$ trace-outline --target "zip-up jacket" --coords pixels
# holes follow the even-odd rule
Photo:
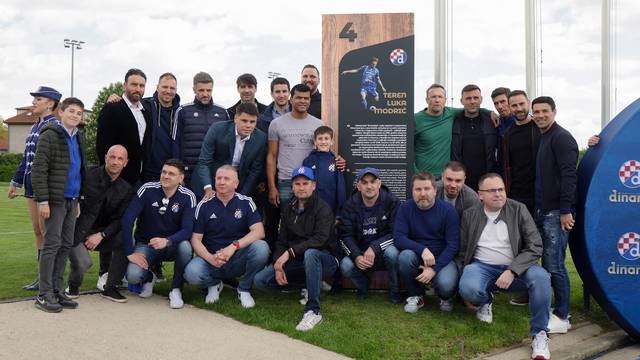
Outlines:
[[[203,104],[196,99],[191,103],[186,104],[179,107],[176,113],[172,136],[174,141],[173,146],[173,157],[180,159],[184,162],[188,174],[195,170],[198,160],[204,138],[209,128],[212,124],[230,119],[226,110],[222,107],[216,104],[211,100],[208,104]]]
[[[235,118],[236,110],[235,110],[237,106],[241,103],[241,100],[238,100],[235,104],[228,108],[226,110],[231,120]],[[254,101],[260,115],[262,113],[266,110],[267,106],[261,103],[256,99],[254,97]]]
[[[290,251],[294,258],[302,261],[306,250],[312,248],[322,250],[329,250],[335,254],[336,248],[334,233],[334,217],[328,204],[318,197],[315,191],[305,203],[303,211],[299,213],[298,206],[298,201],[296,197],[292,196],[288,203],[283,205],[281,217],[280,232],[277,240],[273,257],[274,261],[278,259],[285,251]]]
[[[346,198],[345,182],[343,172],[339,171],[336,166],[335,156],[333,152],[323,152],[314,150],[303,160],[303,165],[312,169],[316,180],[316,191],[319,197],[325,201],[330,207],[336,217],[340,217],[340,210]]]
[[[364,233],[365,229],[363,225],[364,218],[363,211],[364,205],[360,191],[356,191],[343,205],[341,222],[339,226],[339,234],[342,247],[346,255],[350,257],[354,260],[370,247],[377,256],[384,250],[390,246],[394,245],[393,233],[393,229],[397,211],[400,203],[398,199],[383,185],[380,189],[376,211],[372,215],[376,220],[375,232],[373,240],[367,241]]]
[[[505,133],[502,140],[502,161],[503,177],[505,185],[505,189],[507,190],[507,195],[509,195],[511,190],[511,186],[513,179],[511,171],[511,167],[509,153],[510,139],[512,131],[516,128],[517,124],[512,124]],[[531,141],[533,145],[531,149],[532,153],[532,157],[535,162],[537,155],[541,134],[540,129],[536,126],[531,126]]]
[[[66,131],[59,122],[55,121],[49,123],[42,128],[38,141],[38,144],[32,170],[32,185],[34,190],[35,200],[38,202],[47,202],[50,204],[60,204],[64,202],[66,189],[69,181],[68,176],[69,169],[72,161],[65,133]],[[79,129],[75,135],[77,139],[80,161],[79,167],[80,173],[80,187],[79,198],[84,194],[85,162],[86,157],[85,152],[85,143],[84,132]]]
[[[25,147],[22,159],[11,181],[11,184],[17,187],[21,187],[25,182],[25,177],[31,174],[33,162],[35,157],[40,130],[51,121],[57,121],[54,115],[50,114],[45,117],[36,123],[31,127],[30,131],[25,140]]]
[[[265,110],[260,113],[257,120],[257,128],[261,130],[266,134],[268,134],[268,129],[271,122],[274,119],[273,114],[273,110],[275,106],[275,102],[273,102],[267,106]],[[290,112],[292,106],[289,104],[287,106]]]
[[[173,156],[173,142],[172,133],[177,111],[180,105],[180,98],[177,93],[170,108],[163,108],[158,98],[157,90],[152,97],[142,99],[141,104],[151,112],[150,130],[151,134],[149,144],[146,150],[145,159],[143,162],[143,181],[156,181],[158,180],[165,161]]]
[[[479,116],[482,122],[481,126],[484,137],[485,157],[485,169],[489,172],[498,172],[497,159],[497,150],[501,150],[497,147],[498,131],[491,120],[490,115],[480,110]],[[452,131],[451,152],[451,160],[463,162],[462,156],[463,150],[463,126],[462,122],[466,121],[464,117],[464,110],[454,118]]]
[[[481,202],[478,195],[473,189],[466,185],[462,184],[462,188],[459,193],[456,199],[455,204],[455,208],[460,218],[463,212],[467,209]],[[446,193],[444,187],[443,180],[436,181],[436,197],[444,201],[445,201]]]

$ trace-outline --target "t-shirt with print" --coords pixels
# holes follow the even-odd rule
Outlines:
[[[269,126],[268,141],[279,141],[277,163],[278,179],[282,180],[286,180],[290,179],[293,169],[301,166],[304,160],[314,148],[313,141],[313,134],[316,129],[323,125],[322,121],[311,115],[301,120],[293,118],[289,112],[273,120]]]

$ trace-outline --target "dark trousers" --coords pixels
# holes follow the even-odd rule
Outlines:
[[[78,203],[76,199],[65,199],[63,203],[59,204],[50,204],[50,217],[44,220],[45,226],[44,242],[39,261],[39,293],[41,296],[48,295],[61,291],[63,286],[63,276],[68,256],[74,241],[74,230],[76,221],[77,207]]]
[[[96,247],[96,251],[100,251],[100,258],[101,274],[108,272],[109,274],[105,288],[113,288],[119,284],[125,274],[128,261],[123,252],[121,234],[120,232],[112,237],[106,238]],[[70,270],[68,278],[69,286],[80,287],[83,281],[84,275],[88,269],[92,266],[92,261],[89,252],[82,242],[73,247],[69,255],[70,263]],[[108,260],[104,273],[102,271],[103,263],[103,253]]]

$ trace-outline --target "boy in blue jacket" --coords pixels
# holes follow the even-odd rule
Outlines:
[[[314,141],[315,149],[304,160],[302,165],[312,169],[317,183],[316,191],[319,197],[327,203],[331,208],[334,214],[339,217],[340,209],[346,198],[345,182],[343,173],[336,168],[336,156],[331,150],[333,143],[333,130],[327,126],[320,126],[314,132]]]

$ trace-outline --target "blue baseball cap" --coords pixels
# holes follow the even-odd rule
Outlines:
[[[365,175],[370,174],[379,179],[381,178],[379,171],[380,170],[370,167],[369,167],[361,169],[357,174],[356,177],[356,181],[360,181]]]
[[[302,167],[295,168],[292,173],[291,177],[291,181],[292,180],[298,176],[303,176],[309,179],[310,180],[315,181],[315,177],[313,172],[311,168],[304,166],[300,166]]]
[[[62,95],[62,94],[53,88],[44,86],[40,86],[36,91],[32,92],[30,92],[30,95],[36,97],[36,96],[41,97],[43,97],[51,99],[57,102],[60,102]]]

